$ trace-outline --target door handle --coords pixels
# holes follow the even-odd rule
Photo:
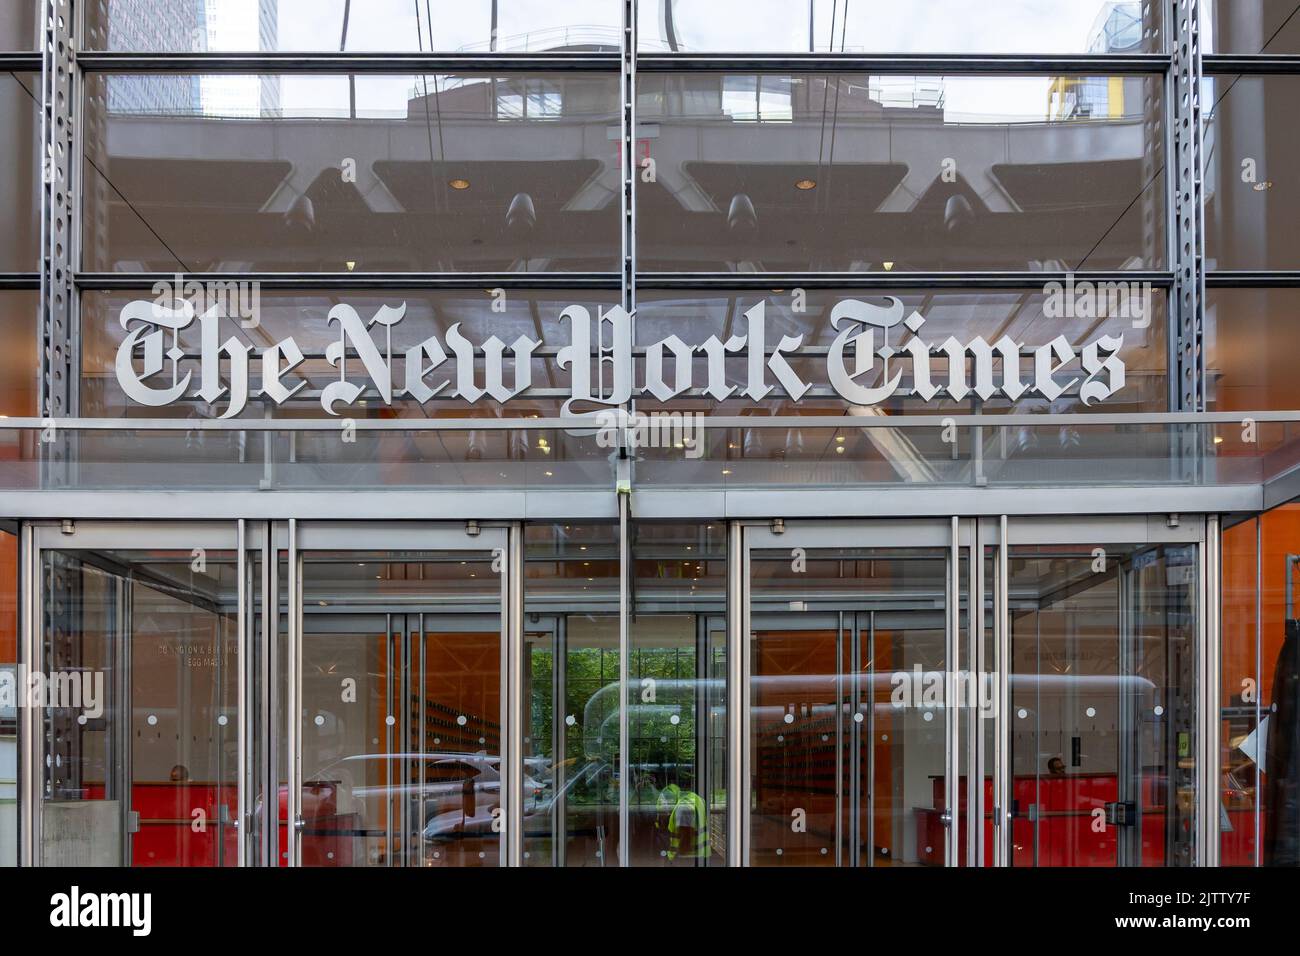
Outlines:
[[[942,825],[947,828],[951,828],[953,821],[953,814],[950,808],[942,811],[940,818]]]

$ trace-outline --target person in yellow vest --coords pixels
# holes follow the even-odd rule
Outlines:
[[[708,824],[708,808],[701,796],[690,790],[683,790],[673,785],[669,786],[678,793],[676,802],[672,809],[668,824],[669,844],[667,858],[670,864],[680,859],[692,861],[693,865],[703,865],[710,855]]]

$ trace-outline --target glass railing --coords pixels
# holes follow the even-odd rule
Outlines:
[[[627,422],[630,459],[624,472],[635,488],[830,487],[1210,486],[1263,484],[1300,465],[1300,411],[1251,414],[1172,414],[729,417],[677,414]],[[584,417],[515,419],[331,420],[0,420],[0,490],[275,490],[318,491],[375,489],[544,490],[610,490],[620,474],[619,428]]]

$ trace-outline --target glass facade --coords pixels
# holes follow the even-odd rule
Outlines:
[[[1297,865],[1295,536],[1300,417],[1290,320],[1300,283],[1291,176],[1300,46],[1291,3],[1170,0],[833,2],[240,0],[2,2],[0,346],[0,864],[233,867],[1156,867]]]

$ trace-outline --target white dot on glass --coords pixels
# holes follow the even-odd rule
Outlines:
[[[464,715],[457,715],[456,721],[459,726],[465,726],[467,723],[467,717]]]
[[[933,713],[929,711],[925,711],[922,716],[924,721],[929,722],[933,720]]]
[[[388,715],[385,719],[385,724],[392,727],[395,723],[395,717],[392,715]]]
[[[680,724],[680,715],[674,714],[669,717],[670,724],[676,726]]]
[[[434,744],[436,745],[440,745],[441,743],[441,738],[435,738],[434,740]]]
[[[1164,708],[1160,705],[1156,705],[1154,709],[1154,713],[1156,716],[1160,716],[1164,713]]]
[[[486,855],[485,851],[481,851],[477,854],[479,859],[484,859]]]
[[[667,736],[661,736],[660,738],[660,742],[662,743],[666,743],[668,739]]]
[[[325,722],[324,716],[318,714],[314,719],[315,725],[319,727],[323,726]]]
[[[485,739],[484,737],[480,737],[479,739],[478,737],[478,741],[481,745],[485,743]]]
[[[786,724],[792,724],[794,720],[794,715],[791,713],[786,713],[783,719]]]
[[[821,740],[824,742],[829,740],[829,736],[825,734],[821,735]]]
[[[1025,719],[1027,716],[1027,709],[1022,708],[1017,711],[1017,715],[1019,719]]]
[[[931,846],[926,846],[924,851],[928,854],[933,852],[933,850]]]
[[[226,726],[228,723],[228,717],[225,715],[221,715],[217,717],[217,722],[219,726]]]
[[[776,851],[776,855],[778,856],[782,856],[783,854],[783,849],[781,848],[777,848]]]
[[[827,855],[828,851],[827,847],[822,847],[820,850],[821,855]]]
[[[434,851],[432,855],[434,859],[439,859],[440,857],[440,852],[438,851]]]
[[[890,850],[886,847],[882,848],[881,849],[881,854],[884,855],[888,855],[889,851]]]
[[[784,742],[784,735],[778,735],[776,739],[777,739],[777,742]]]
[[[859,712],[855,713],[853,718],[856,723],[862,723],[864,718],[863,713]]]
[[[1093,707],[1088,707],[1086,710],[1086,716],[1091,718],[1096,716],[1096,709]]]
[[[372,740],[372,745],[376,745],[380,742],[379,741],[377,737],[373,737]]]
[[[888,738],[889,739],[887,734],[882,734],[881,739],[883,741],[888,741]]]
[[[85,714],[78,715],[77,721],[79,725],[85,725],[88,719]]]
[[[565,719],[565,724],[570,727],[576,725],[576,719],[574,715],[567,715]]]
[[[158,719],[156,715],[150,714],[147,718],[147,723],[151,726],[158,724]]]
[[[334,852],[332,851],[328,851],[327,854],[327,859],[334,859]]]
[[[530,852],[526,851],[522,854],[524,859],[529,859],[531,855]]]

